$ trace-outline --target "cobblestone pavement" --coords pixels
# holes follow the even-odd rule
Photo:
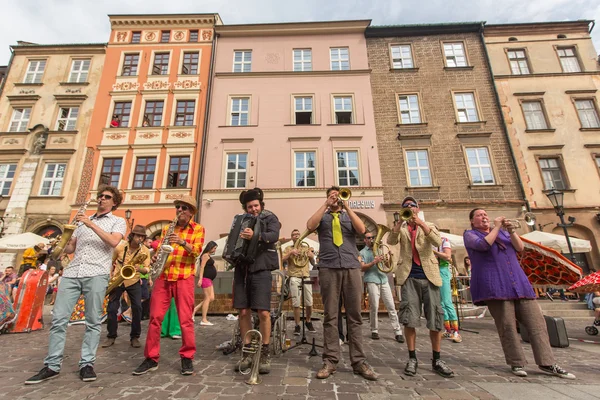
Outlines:
[[[0,335],[2,352],[0,366],[1,387],[0,396],[9,399],[39,399],[56,400],[101,398],[108,399],[176,399],[183,398],[206,399],[341,399],[486,399],[580,399],[600,398],[600,387],[598,383],[600,345],[573,341],[570,348],[554,350],[558,362],[577,375],[577,381],[566,381],[544,375],[532,364],[528,365],[529,378],[517,378],[506,367],[492,319],[469,320],[462,326],[480,333],[463,332],[463,342],[459,344],[444,340],[441,355],[456,372],[455,379],[444,379],[433,373],[430,366],[431,353],[426,330],[419,329],[417,353],[421,363],[416,377],[406,377],[402,373],[407,357],[406,345],[395,342],[387,316],[381,315],[380,332],[381,340],[371,340],[367,320],[363,325],[364,342],[369,362],[380,376],[379,382],[369,382],[353,374],[349,364],[348,347],[344,346],[343,359],[336,374],[327,380],[317,380],[313,376],[322,363],[320,356],[308,358],[309,346],[300,347],[273,359],[271,375],[263,376],[263,384],[256,386],[245,385],[243,377],[233,372],[233,366],[239,355],[225,356],[214,347],[230,338],[234,323],[222,317],[211,317],[214,326],[207,327],[196,324],[197,352],[195,362],[195,375],[180,376],[179,340],[163,339],[160,366],[157,371],[137,378],[130,373],[143,361],[143,350],[128,347],[128,324],[120,324],[119,331],[121,335],[111,349],[99,349],[95,368],[99,379],[91,383],[82,383],[77,376],[77,366],[84,325],[69,326],[63,369],[58,378],[40,385],[26,386],[22,383],[39,370],[47,350],[48,329],[27,334]],[[591,321],[567,321],[570,337],[600,341],[600,336],[590,337],[582,330]],[[321,343],[322,324],[315,322],[318,333],[313,336]],[[524,344],[529,360],[533,361],[530,345]],[[143,343],[148,321],[143,321]],[[288,320],[288,333],[293,329],[293,322]],[[104,326],[102,342],[107,330]]]

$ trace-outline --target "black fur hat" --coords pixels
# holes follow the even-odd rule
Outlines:
[[[263,200],[263,191],[259,188],[253,188],[255,189],[245,190],[247,191],[242,191],[239,197],[240,202],[244,207],[247,202],[249,202],[255,200],[259,200],[261,203]]]

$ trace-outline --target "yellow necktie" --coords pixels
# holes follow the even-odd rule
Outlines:
[[[332,226],[333,242],[336,246],[340,247],[343,243],[343,239],[340,221],[339,218],[339,213],[335,212],[330,213],[333,217]]]

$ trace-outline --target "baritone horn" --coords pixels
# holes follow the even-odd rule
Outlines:
[[[242,341],[242,347],[241,358],[239,364],[239,372],[243,375],[251,374],[245,382],[246,384],[253,385],[258,385],[262,381],[259,375],[260,358],[262,349],[262,334],[257,330],[254,329],[247,331]],[[241,365],[243,359],[246,354],[251,354],[252,360],[250,369],[242,370]],[[246,339],[249,335],[249,346],[244,346]]]
[[[309,256],[310,246],[304,240],[308,235],[313,232],[307,229],[302,234],[299,238],[293,245],[294,249],[298,250],[300,254],[292,255],[292,260],[297,267],[305,267],[310,261]]]
[[[382,257],[382,260],[377,264],[377,268],[382,272],[387,274],[391,272],[394,268],[392,260],[392,254],[388,246],[383,243],[383,236],[390,232],[390,229],[386,226],[382,224],[378,224],[378,228],[376,236],[374,240],[373,249],[373,253],[375,257]]]

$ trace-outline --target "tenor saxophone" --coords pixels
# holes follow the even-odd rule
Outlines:
[[[170,255],[174,250],[173,246],[165,243],[165,240],[172,234],[173,234],[178,220],[179,214],[177,214],[174,219],[170,223],[167,231],[163,237],[161,243],[157,248],[157,257],[155,262],[151,266],[151,277],[153,281],[159,278],[164,270],[167,261]]]
[[[88,206],[92,203],[96,203],[98,201],[95,199],[90,199],[81,206],[73,219],[70,224],[65,224],[63,227],[63,232],[58,243],[51,253],[50,258],[55,261],[61,258],[63,252],[65,248],[68,244],[71,238],[73,233],[78,226],[76,222],[77,216],[86,212]]]

